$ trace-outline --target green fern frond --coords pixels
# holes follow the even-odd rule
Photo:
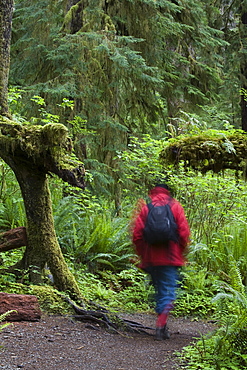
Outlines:
[[[13,312],[18,312],[14,310],[10,310],[0,315],[0,322],[6,321],[4,320]],[[8,323],[5,323],[1,325],[0,326],[0,331],[4,329],[6,327],[12,324]]]
[[[245,288],[243,284],[242,279],[241,273],[236,261],[233,256],[233,255],[229,253],[228,256],[230,270],[229,271],[230,283],[233,289],[243,295],[245,294]]]

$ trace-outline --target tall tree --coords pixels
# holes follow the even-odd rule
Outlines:
[[[127,147],[129,134],[150,133],[165,137],[169,119],[177,117],[181,110],[197,109],[198,105],[212,102],[217,92],[220,81],[218,49],[222,45],[221,32],[208,24],[204,5],[202,1],[134,0],[114,1],[86,0],[62,1],[37,1],[17,0],[14,22],[14,31],[12,53],[11,83],[24,87],[28,86],[28,90],[45,98],[52,113],[62,114],[64,123],[78,115],[77,123],[83,127],[83,132],[75,134],[85,157],[85,165],[95,173],[101,163],[106,171],[114,180],[111,190],[115,195],[119,193],[119,169],[116,152]],[[74,111],[62,111],[58,106],[64,97],[74,100]],[[29,102],[25,106],[27,114],[32,112]]]
[[[222,0],[219,0],[208,3],[212,3],[208,15],[209,22],[216,28],[222,30],[224,34],[224,38],[227,43],[220,51],[223,59],[223,82],[221,86],[220,96],[221,98],[221,108],[232,115],[232,122],[236,128],[242,127],[243,131],[247,131],[247,109],[244,94],[241,95],[241,90],[245,90],[247,86],[247,69],[246,64],[247,42],[247,5],[245,0],[234,0],[230,1]]]
[[[241,43],[240,54],[240,81],[241,87],[243,91],[247,91],[247,5],[246,1],[242,1],[240,5],[240,19],[239,30]],[[241,95],[241,110],[242,128],[246,133],[247,131],[247,107],[246,96],[243,92]]]
[[[13,0],[0,0],[0,63],[1,67],[0,72],[0,114],[2,115],[9,116],[8,103],[7,97],[8,85],[8,80],[10,60],[10,49],[11,33],[13,10]]]
[[[7,94],[9,58],[9,49],[13,3],[6,1],[1,3],[0,23],[0,52],[3,68],[1,76],[3,83],[0,87],[0,93],[2,105],[0,120],[1,131],[0,136],[0,156],[13,170],[21,189],[27,217],[27,231],[28,241],[23,259],[18,263],[18,267],[29,269],[29,276],[32,283],[41,283],[41,272],[47,261],[54,277],[54,281],[58,289],[69,292],[74,297],[79,297],[81,293],[73,276],[68,268],[59,246],[54,229],[50,195],[48,185],[48,173],[54,173],[74,185],[84,188],[83,178],[80,169],[76,169],[67,152],[70,147],[66,127],[60,124],[53,124],[42,126],[33,126],[26,124],[18,124],[3,116],[8,115]]]

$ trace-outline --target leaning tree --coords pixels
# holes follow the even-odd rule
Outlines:
[[[55,174],[71,184],[83,189],[84,187],[83,174],[83,167],[71,160],[69,152],[70,146],[66,127],[60,124],[48,124],[44,126],[33,125],[27,124],[21,125],[2,117],[0,120],[0,156],[13,170],[20,186],[24,202],[27,219],[27,243],[25,252],[22,259],[15,267],[16,270],[22,269],[29,270],[29,278],[32,283],[41,283],[41,271],[47,263],[53,275],[55,286],[62,291],[67,291],[73,296],[79,296],[80,292],[75,281],[73,276],[68,268],[58,243],[55,232],[52,211],[51,198],[48,185],[48,178],[49,174]]]
[[[48,184],[48,174],[55,174],[64,180],[82,189],[84,188],[83,173],[83,165],[71,159],[71,144],[66,127],[61,124],[34,125],[17,123],[10,119],[7,100],[9,67],[10,57],[11,24],[13,11],[13,0],[0,0],[0,59],[1,63],[0,76],[0,156],[13,170],[20,186],[24,202],[27,219],[27,245],[22,259],[15,268],[28,270],[30,281],[34,283],[40,283],[42,270],[47,262],[53,275],[55,286],[60,290],[68,293],[73,297],[80,297],[81,293],[73,276],[66,263],[58,243],[55,232],[52,211],[51,199]]]

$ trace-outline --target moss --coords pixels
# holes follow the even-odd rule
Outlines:
[[[61,161],[62,163],[58,166],[63,168],[63,161],[66,165],[67,160],[66,155],[69,150],[71,150],[71,142],[68,136],[68,130],[64,125],[57,123],[42,125],[32,125],[28,124],[22,125],[0,117],[0,145],[5,151],[9,151],[12,155],[19,150],[25,153],[28,157],[32,157],[34,162],[41,158],[45,158],[47,154],[51,154],[57,162]],[[65,167],[70,168],[69,163]]]
[[[37,296],[40,306],[41,310],[46,313],[59,314],[74,314],[74,312],[70,304],[65,301],[62,296],[57,290],[50,286],[38,286],[34,285],[29,287],[29,294],[31,294]]]
[[[46,142],[47,139],[47,145],[61,145],[61,143],[65,143],[67,141],[68,131],[68,130],[64,125],[60,124],[56,124],[52,123],[54,124],[46,124],[42,129],[42,133],[44,141]]]
[[[237,171],[245,171],[247,156],[247,134],[241,131],[219,132],[211,130],[211,131],[203,133],[201,135],[185,137],[174,140],[174,139],[161,151],[160,158],[164,166],[169,165],[167,164],[178,165],[181,161],[186,166],[204,173],[211,170],[216,173],[229,169]]]
[[[40,286],[38,285],[30,285],[30,286],[19,283],[6,282],[2,283],[0,282],[0,290],[7,293],[20,294],[24,294],[35,295],[38,299],[41,310],[45,313],[58,314],[74,314],[74,311],[70,304],[63,299],[62,294],[52,287],[47,285]]]
[[[78,12],[79,4],[80,3],[82,2],[80,0],[80,2],[76,4],[72,6],[71,7],[66,14],[64,19],[64,23],[63,27],[66,28],[66,26],[70,24],[71,23],[73,19],[75,14]]]

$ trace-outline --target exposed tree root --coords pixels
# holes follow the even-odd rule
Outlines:
[[[99,308],[96,310],[87,310],[81,307],[74,303],[71,299],[66,296],[62,296],[73,308],[76,314],[71,317],[75,319],[86,322],[88,321],[104,327],[113,332],[120,334],[124,331],[133,332],[141,334],[152,335],[145,330],[153,330],[153,328],[148,327],[141,324],[137,322],[121,318],[119,316],[92,302],[90,304]]]

